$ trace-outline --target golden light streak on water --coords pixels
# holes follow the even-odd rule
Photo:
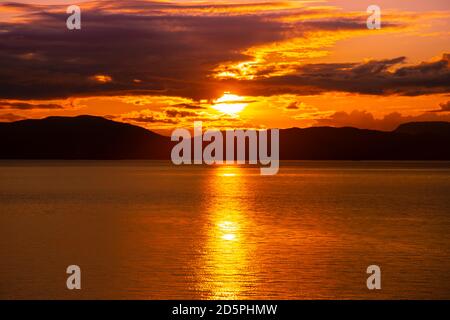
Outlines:
[[[247,178],[240,172],[245,169],[235,166],[218,166],[210,177],[208,184],[211,194],[216,195],[209,204],[207,218],[209,222],[206,233],[205,253],[203,263],[207,272],[200,275],[202,278],[199,284],[206,293],[205,298],[212,299],[241,299],[241,294],[248,282],[244,281],[244,275],[248,274],[248,270],[254,268],[249,255],[252,246],[246,239],[246,234],[241,230],[250,228],[251,221],[247,215],[245,203],[241,201],[248,191],[241,188]]]

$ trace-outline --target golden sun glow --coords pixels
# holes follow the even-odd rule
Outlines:
[[[242,111],[248,104],[243,97],[227,92],[225,92],[223,96],[214,101],[213,108],[223,113],[234,115]]]
[[[99,83],[108,83],[112,81],[112,77],[111,77],[107,75],[94,75],[96,76],[92,76],[91,79]]]

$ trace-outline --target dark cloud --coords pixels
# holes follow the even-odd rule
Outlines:
[[[60,105],[56,104],[46,104],[36,103],[36,104],[24,102],[16,102],[6,101],[0,100],[0,109],[13,109],[22,110],[43,109],[60,109],[64,108]]]
[[[263,69],[255,80],[216,80],[211,77],[213,70],[223,63],[231,63],[252,59],[241,52],[251,47],[302,36],[309,31],[329,31],[356,30],[366,28],[364,18],[338,16],[334,18],[305,20],[289,24],[279,18],[293,14],[288,10],[238,14],[234,11],[223,10],[254,5],[200,4],[190,5],[133,0],[125,1],[92,1],[82,9],[82,30],[70,31],[64,26],[67,18],[66,6],[40,6],[4,4],[0,6],[14,6],[27,18],[22,22],[0,22],[0,99],[53,99],[77,96],[141,94],[153,94],[189,97],[195,100],[210,99],[220,96],[226,88],[238,88],[240,92],[250,95],[267,95],[284,93],[313,94],[331,90],[372,94],[389,94],[416,95],[445,92],[449,90],[449,77],[448,56],[437,62],[402,67],[390,72],[391,67],[403,62],[404,57],[388,60],[342,64],[305,64],[292,75],[269,77],[270,69]],[[318,12],[297,9],[296,14],[313,16]],[[269,7],[276,4],[266,3],[261,5]],[[389,21],[384,21],[384,26],[389,26]],[[103,78],[109,81],[94,81]]]
[[[448,101],[444,103],[440,103],[439,105],[440,109],[434,110],[430,110],[429,112],[439,113],[446,112],[450,112],[450,101]]]
[[[244,90],[244,94],[272,95],[274,94],[289,93],[302,95],[309,94],[317,94],[328,91],[337,91],[378,95],[388,95],[393,94],[411,96],[438,93],[445,93],[450,91],[450,81],[449,54],[444,54],[441,60],[434,62],[424,62],[417,65],[400,67],[390,72],[390,68],[404,62],[406,57],[401,57],[393,59],[372,61],[361,63],[317,64],[308,64],[299,68],[296,74],[252,81]]]
[[[297,102],[293,102],[291,103],[287,106],[286,107],[285,109],[290,110],[297,110],[299,109],[299,105],[298,107]]]
[[[159,123],[172,124],[176,124],[180,122],[175,119],[162,118],[158,118],[153,115],[138,115],[140,116],[123,118],[124,121],[129,121],[141,123]]]
[[[180,104],[176,104],[172,106],[174,107],[188,109],[198,110],[201,109],[206,109],[206,108],[200,105],[194,104],[182,103]]]
[[[349,113],[340,111],[335,113],[328,117],[316,119],[316,124],[320,126],[327,126],[344,127],[348,126],[353,127],[369,129],[373,129],[389,131],[393,130],[403,123],[418,121],[450,121],[450,114],[444,115],[425,113],[415,116],[406,116],[396,112],[388,114],[381,118],[375,118],[372,113],[365,111],[355,110]]]
[[[70,32],[65,26],[67,15],[63,6],[60,11],[41,11],[25,14],[31,21],[24,23],[0,23],[0,29],[6,31],[0,33],[0,98],[40,99],[61,98],[72,96],[105,95],[122,93],[151,94],[162,94],[203,98],[207,95],[214,96],[211,92],[217,89],[208,77],[216,66],[224,61],[240,61],[246,57],[238,52],[252,46],[284,39],[286,28],[284,24],[256,15],[190,15],[181,11],[182,6],[171,4],[170,8],[176,8],[180,12],[163,13],[158,10],[167,5],[137,1],[102,1],[92,8],[82,9],[82,30]],[[126,9],[131,7],[141,8],[143,14],[130,14],[111,10]],[[104,75],[114,79],[106,83],[92,80],[94,75]]]
[[[337,31],[356,30],[367,29],[367,17],[339,17],[339,19],[326,18],[303,21],[296,22],[294,25],[301,30],[310,30]],[[396,27],[402,27],[402,25],[397,23],[392,23],[388,21],[383,21],[383,28]]]
[[[197,113],[189,111],[180,110],[172,109],[167,109],[166,111],[165,109],[165,114],[169,117],[192,117],[197,116]]]

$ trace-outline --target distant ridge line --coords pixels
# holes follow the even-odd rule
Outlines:
[[[52,116],[42,119],[30,119],[0,123],[0,159],[90,159],[97,160],[142,159],[169,160],[171,149],[174,143],[167,137],[141,127],[96,116],[81,115],[73,117]],[[450,161],[450,122],[409,122],[401,125],[393,131],[382,131],[349,127],[316,127],[280,129],[280,160],[446,160]]]

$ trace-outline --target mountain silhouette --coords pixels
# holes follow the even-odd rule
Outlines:
[[[171,149],[175,142],[170,141],[170,137],[163,136],[140,127],[93,116],[79,116],[75,117],[50,117],[43,119],[24,120],[7,123],[0,123],[0,159],[161,159],[170,159]],[[450,122],[414,122],[400,125],[396,130],[388,132],[347,127],[340,128],[328,127],[293,128],[280,130],[280,159],[317,160],[450,160]]]
[[[338,128],[330,127],[314,127],[302,129],[296,128],[281,130],[280,135],[280,159],[335,160],[450,160],[450,151],[448,147],[450,142],[450,123],[421,122],[423,123],[409,123],[399,126],[396,130],[389,132],[353,128],[349,127]]]
[[[89,116],[78,116],[76,117],[50,117],[38,120],[24,120],[8,123],[0,123],[0,158],[7,159],[167,159],[170,154],[167,137],[154,133],[143,128],[124,123],[112,121],[101,117]]]

